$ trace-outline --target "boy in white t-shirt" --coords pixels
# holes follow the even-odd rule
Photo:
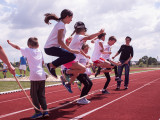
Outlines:
[[[117,40],[116,39],[114,36],[111,36],[110,38],[109,36],[108,43],[107,45],[104,45],[104,52],[102,52],[102,57],[106,60],[110,62],[113,67],[115,74],[115,80],[117,81],[121,81],[123,80],[119,79],[118,71],[117,70],[117,66],[120,65],[121,65],[120,62],[117,63],[111,60],[110,58],[111,52],[112,54],[111,50],[111,46],[114,45]],[[106,72],[104,73],[107,79],[107,80],[102,90],[103,95],[104,94],[108,94],[109,92],[106,90],[109,84],[111,79],[110,76],[109,72]],[[98,69],[99,73],[100,73],[101,68]],[[108,71],[110,68],[108,69],[107,67]]]
[[[84,56],[81,54],[77,57],[79,63],[83,64],[86,68],[86,72],[82,74],[78,74],[80,75],[76,78],[81,82],[79,83],[83,83],[84,85],[84,86],[81,93],[80,97],[82,97],[86,95],[87,95],[91,88],[93,84],[89,77],[90,74],[88,75],[87,69],[90,69],[89,59]],[[77,101],[78,104],[86,104],[90,103],[89,99],[88,101],[85,97]],[[81,49],[82,49],[85,54],[89,53],[88,52],[89,47],[88,44],[86,44],[84,43]]]
[[[47,106],[45,96],[45,86],[46,74],[42,66],[44,63],[43,56],[41,50],[40,51],[39,46],[38,39],[34,37],[30,37],[32,38],[29,38],[27,44],[28,44],[28,48],[24,48],[20,47],[19,46],[12,43],[8,40],[7,41],[12,47],[21,51],[22,55],[26,57],[27,58],[30,70],[30,74],[31,86],[30,93],[32,100],[33,104],[39,109],[40,109],[40,105],[41,106],[43,110],[47,110]],[[30,118],[33,119],[44,117],[48,117],[49,115],[47,111],[43,113],[35,109],[35,114]]]
[[[95,44],[93,54],[92,52],[92,57],[93,65],[98,67],[109,68],[113,68],[113,66],[111,66],[111,64],[103,58],[102,59],[102,54],[104,51],[103,42],[105,39],[105,37],[106,33],[103,33],[99,35],[97,40],[95,40]],[[112,70],[105,70],[104,68],[103,72],[109,72]]]

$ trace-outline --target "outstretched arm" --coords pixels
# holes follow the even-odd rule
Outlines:
[[[116,56],[120,55],[119,54],[118,51],[115,56],[112,57],[113,60]]]
[[[7,40],[8,44],[12,46],[14,48],[20,50],[20,47],[17,45],[10,42],[10,40]]]
[[[103,33],[104,33],[104,29],[101,29],[100,31],[96,33],[83,38],[82,40],[85,41],[94,39],[94,38]]]
[[[15,75],[15,69],[11,64],[8,59],[2,47],[0,45],[0,58],[5,64],[6,62],[6,66],[7,65],[10,72],[14,75]]]

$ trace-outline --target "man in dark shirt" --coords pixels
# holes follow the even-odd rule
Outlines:
[[[120,58],[121,59],[119,59],[122,65],[120,66],[118,66],[118,72],[120,79],[121,77],[124,66],[125,68],[125,79],[124,83],[125,89],[128,89],[129,77],[130,65],[130,61],[133,57],[133,52],[134,54],[133,49],[133,48],[134,47],[130,46],[131,38],[127,36],[125,39],[126,43],[126,44],[121,46],[121,47],[114,57],[112,57],[113,59],[118,55],[121,53]],[[117,81],[117,88],[115,89],[119,90],[120,89],[121,81]]]

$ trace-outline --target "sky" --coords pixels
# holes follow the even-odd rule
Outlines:
[[[44,45],[51,31],[56,23],[54,20],[51,25],[44,24],[44,13],[55,13],[58,17],[63,9],[70,9],[73,13],[73,18],[71,24],[66,24],[66,28],[67,32],[65,38],[69,37],[73,31],[74,25],[77,21],[83,21],[88,29],[87,33],[92,34],[98,32],[102,28],[104,28],[107,35],[104,44],[107,44],[108,39],[110,36],[114,36],[117,38],[117,42],[112,47],[112,52],[111,56],[114,56],[119,49],[122,44],[125,44],[125,37],[129,35],[132,39],[131,44],[134,50],[134,56],[132,61],[138,61],[142,57],[146,55],[150,57],[154,57],[160,59],[160,4],[160,0],[0,0],[0,44],[4,49],[8,57],[11,62],[19,61],[21,55],[20,51],[17,50],[8,45],[6,41],[9,40],[14,43],[22,47],[27,47],[27,41],[29,37],[37,37],[40,44],[40,48],[43,52],[45,62],[50,62],[56,58],[49,56],[44,53]],[[94,45],[88,41],[90,47],[89,54],[91,56],[93,51]],[[116,59],[118,60],[119,56]]]

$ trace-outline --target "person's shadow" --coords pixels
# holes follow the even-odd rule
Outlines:
[[[55,120],[59,118],[72,119],[65,116],[67,115],[71,115],[75,113],[73,112],[76,112],[79,108],[83,106],[84,105],[80,105],[75,102],[73,103],[68,105],[61,108],[49,111],[49,117],[47,118],[40,118],[35,120],[44,120],[42,119],[47,120]],[[33,120],[29,117],[25,118],[21,118],[20,120]],[[69,102],[70,101],[65,101],[67,102],[61,103],[62,105]],[[68,109],[71,108],[75,108],[71,110]],[[49,109],[53,109],[55,108],[51,108]],[[67,109],[69,110],[66,110]]]
[[[74,102],[72,103],[67,105],[63,107],[53,110],[49,111],[49,117],[47,118],[40,118],[36,120],[44,120],[42,119],[49,120],[55,120],[59,118],[72,119],[68,117],[65,116],[67,115],[71,115],[75,113],[73,112],[75,112],[80,108],[84,106],[85,105],[76,104],[78,103]],[[101,94],[96,94],[94,95],[87,100],[91,100],[89,101],[101,100],[107,98],[107,95]],[[26,117],[28,118],[22,118],[19,120],[31,120],[30,117]],[[59,105],[63,105],[68,103],[71,101],[66,101],[64,102],[59,104]],[[69,108],[72,108],[72,110],[69,110]],[[53,109],[55,108],[51,108],[49,109]]]

